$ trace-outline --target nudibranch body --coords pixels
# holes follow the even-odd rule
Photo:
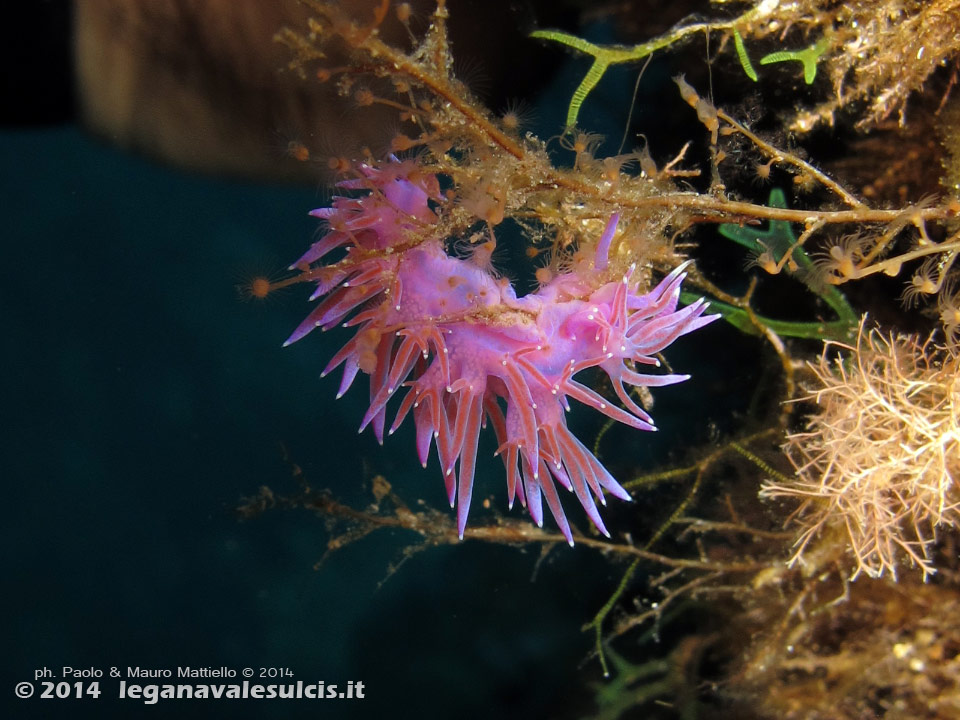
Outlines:
[[[312,299],[324,298],[286,341],[295,342],[317,327],[328,329],[340,324],[356,328],[355,334],[330,361],[323,374],[344,365],[338,397],[345,393],[361,370],[370,377],[370,406],[361,423],[361,430],[370,425],[381,443],[386,425],[386,405],[394,395],[402,395],[390,432],[412,413],[419,459],[426,466],[431,445],[435,444],[450,504],[457,507],[458,535],[463,536],[472,494],[480,429],[491,424],[506,471],[509,504],[517,497],[540,526],[544,499],[566,540],[574,541],[554,483],[574,493],[597,529],[609,536],[595,505],[605,503],[604,491],[627,501],[630,496],[583,443],[568,428],[565,415],[570,397],[636,429],[655,430],[651,417],[631,397],[627,386],[654,387],[683,381],[687,375],[639,373],[636,365],[659,366],[655,356],[680,336],[714,321],[702,300],[678,309],[683,266],[668,274],[651,292],[638,293],[631,268],[619,279],[598,283],[618,220],[612,216],[597,246],[589,278],[578,267],[554,277],[537,291],[518,298],[510,283],[471,261],[447,254],[443,237],[431,233],[438,219],[434,208],[442,204],[438,181],[409,163],[392,162],[381,168],[360,165],[361,178],[340,183],[346,189],[369,191],[361,197],[336,197],[331,207],[314,211],[331,229],[293,265],[318,283]],[[621,407],[575,379],[580,370],[597,366],[607,374]],[[322,265],[323,258],[340,247],[346,256],[331,265]]]

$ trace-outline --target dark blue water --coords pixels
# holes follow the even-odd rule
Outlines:
[[[334,403],[337,379],[317,376],[344,336],[312,336],[288,349],[279,346],[307,311],[299,288],[263,306],[240,301],[234,285],[251,271],[281,267],[304,250],[317,228],[305,211],[322,203],[319,190],[242,184],[181,174],[101,146],[74,129],[0,133],[2,228],[2,472],[5,506],[0,541],[6,552],[2,693],[10,717],[557,717],[585,715],[596,664],[580,669],[592,639],[579,630],[610,594],[622,570],[585,549],[555,551],[532,582],[537,551],[468,543],[420,552],[377,590],[408,537],[385,533],[349,547],[314,572],[329,537],[322,521],[305,512],[274,510],[246,523],[237,520],[235,505],[265,484],[280,493],[296,491],[281,444],[315,487],[329,487],[338,498],[360,507],[369,501],[369,478],[382,472],[405,499],[444,507],[439,469],[420,470],[408,427],[379,448],[370,434],[356,435],[366,392],[360,388]],[[45,667],[59,675],[64,664],[78,668],[211,666],[288,668],[303,682],[365,683],[364,700],[159,702],[155,707],[117,699],[118,680],[103,679],[100,699],[15,701],[12,687]],[[492,495],[505,511],[501,463],[482,461],[477,498]]]

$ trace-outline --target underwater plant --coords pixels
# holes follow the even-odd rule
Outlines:
[[[877,329],[866,330],[863,318],[855,347],[840,346],[847,352],[831,362],[829,342],[818,362],[809,364],[815,380],[806,399],[815,402],[818,410],[809,418],[806,431],[788,434],[784,448],[798,475],[787,482],[766,482],[761,492],[763,496],[797,498],[803,501],[795,513],[802,530],[791,562],[802,561],[810,542],[833,526],[843,528],[855,563],[854,578],[862,572],[873,578],[889,573],[894,579],[903,560],[929,574],[936,572],[932,554],[938,531],[960,522],[960,499],[956,482],[960,479],[960,356],[936,349],[931,341],[921,342],[914,336],[882,335]]]
[[[758,62],[762,66],[785,62],[800,63],[805,84],[813,83],[820,67],[824,65],[831,84],[832,96],[812,109],[800,109],[788,125],[792,131],[806,133],[823,124],[836,125],[840,112],[852,112],[860,115],[855,124],[862,129],[873,127],[898,112],[901,125],[905,123],[907,102],[939,67],[955,64],[960,52],[955,33],[960,20],[960,0],[857,0],[841,3],[830,0],[756,0],[749,2],[713,0],[715,4],[746,5],[748,9],[731,19],[682,23],[668,33],[634,46],[599,46],[564,32],[538,29],[532,36],[563,44],[594,58],[593,64],[574,94],[568,110],[567,125],[576,125],[581,105],[611,65],[645,60],[652,54],[702,34],[717,33],[725,44],[732,38],[743,73],[755,83],[759,78],[751,61],[745,39],[752,43],[772,40],[779,43],[814,40],[804,48],[787,47],[764,55]]]

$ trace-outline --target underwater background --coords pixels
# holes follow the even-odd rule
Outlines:
[[[372,477],[383,474],[402,498],[445,508],[439,468],[421,469],[414,454],[412,427],[404,427],[380,449],[370,433],[355,432],[367,402],[362,388],[335,402],[336,378],[318,380],[319,371],[345,338],[334,331],[281,350],[281,343],[303,317],[305,295],[296,287],[262,304],[244,300],[236,287],[255,274],[284,268],[315,237],[317,222],[305,214],[330,198],[320,182],[296,184],[237,180],[168,168],[92,136],[75,122],[23,122],[30,108],[10,108],[13,119],[0,132],[0,196],[3,206],[3,472],[8,511],[1,531],[7,558],[3,668],[5,717],[438,717],[573,717],[590,713],[590,691],[584,681],[600,675],[588,658],[592,637],[579,628],[608,597],[623,570],[584,548],[554,550],[539,564],[539,550],[470,542],[423,551],[389,574],[409,538],[389,530],[346,548],[314,570],[329,538],[322,521],[306,512],[277,510],[241,522],[235,508],[265,484],[280,493],[296,491],[291,465],[299,465],[309,483],[358,508],[369,502]],[[116,698],[118,680],[106,676],[109,667],[154,669],[179,667],[288,668],[303,682],[365,683],[363,700],[163,701],[154,706]],[[100,699],[13,699],[11,687],[45,666],[59,675],[61,666],[103,669]],[[501,464],[486,436],[481,444],[477,492],[506,513]],[[560,115],[575,73],[557,81],[554,116],[542,121],[548,129]],[[670,427],[667,400],[658,409],[659,425]],[[489,517],[475,500],[473,523]],[[626,85],[614,79],[606,89],[620,93]],[[656,440],[637,433],[637,444]]]
[[[173,702],[154,712],[189,717],[369,717],[389,715],[402,705],[403,715],[544,717],[560,710],[590,643],[578,628],[617,577],[587,550],[566,550],[532,579],[537,553],[472,543],[422,552],[386,580],[399,540],[386,534],[346,549],[314,571],[328,538],[321,521],[303,512],[271,512],[239,523],[235,507],[264,484],[280,491],[295,489],[283,447],[314,486],[328,487],[337,498],[362,503],[374,473],[383,473],[406,498],[423,497],[442,508],[443,492],[437,467],[421,470],[412,451],[412,432],[400,432],[380,449],[370,433],[356,435],[365,397],[361,389],[334,403],[335,380],[318,381],[319,370],[337,346],[326,335],[281,351],[280,344],[303,313],[295,292],[263,307],[242,302],[234,285],[264,257],[296,257],[317,225],[305,212],[319,203],[316,191],[195,177],[154,165],[96,142],[74,127],[0,133],[5,214],[5,482],[9,509],[2,530],[8,561],[6,684],[31,679],[36,667],[288,667],[304,681],[365,682],[365,700]],[[116,681],[105,680],[99,701],[18,701],[9,717],[101,717],[116,710],[139,715],[141,706],[109,699]],[[481,462],[480,491],[502,497],[500,463]]]
[[[17,5],[0,33],[0,203],[3,431],[0,470],[8,508],[0,537],[7,552],[0,717],[461,718],[952,718],[960,704],[960,635],[951,619],[960,608],[957,399],[960,338],[960,106],[952,95],[960,70],[960,0],[875,0],[887,9],[875,24],[872,0],[767,2],[731,9],[721,1],[449,0],[449,28],[442,1],[313,3],[275,2],[220,0],[45,0]],[[637,396],[661,432],[638,432],[573,403],[569,428],[634,495],[601,510],[613,539],[601,540],[577,508],[569,513],[579,544],[568,549],[549,516],[541,533],[520,506],[508,511],[503,467],[491,429],[482,431],[467,541],[457,542],[438,460],[420,468],[411,421],[379,446],[371,432],[356,433],[371,400],[364,381],[335,401],[341,372],[320,379],[320,371],[357,331],[338,327],[281,347],[307,313],[311,269],[286,270],[323,232],[310,210],[330,204],[336,180],[393,151],[410,153],[392,167],[412,182],[421,167],[445,189],[446,261],[486,267],[485,281],[506,276],[521,296],[568,274],[607,284],[607,260],[658,279],[691,257],[682,304],[705,294],[726,318],[675,342],[663,356],[668,373],[691,373],[684,383]],[[119,675],[186,668],[236,671],[193,683],[253,682],[362,687],[363,698],[119,701]],[[99,698],[19,698],[64,679],[64,667],[102,672]],[[500,307],[463,318],[487,330],[521,322]],[[888,368],[891,415],[863,410]],[[374,261],[436,241],[425,224]],[[597,236],[613,210],[624,229],[612,251]],[[619,43],[636,43],[629,62],[601,67]],[[922,421],[939,430],[916,451],[908,441]],[[577,376],[610,398],[602,371]],[[875,530],[887,545],[878,555],[862,542]],[[906,515],[885,515],[891,499],[905,498]],[[818,450],[835,426],[843,441]]]

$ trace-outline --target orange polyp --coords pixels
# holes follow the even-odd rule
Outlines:
[[[311,276],[302,272],[294,275],[288,275],[280,271],[265,271],[261,269],[254,274],[248,275],[239,282],[236,287],[241,299],[261,301],[276,296],[278,292],[294,284],[311,280]]]
[[[395,152],[403,152],[413,147],[418,143],[404,134],[400,133],[391,140],[391,149]]]
[[[331,156],[327,161],[327,168],[337,174],[344,174],[349,172],[352,168],[352,163],[347,158],[340,156]]]
[[[756,163],[753,167],[756,178],[761,182],[767,182],[771,179],[772,169],[775,161],[772,159],[765,163]]]
[[[302,162],[307,162],[310,158],[310,150],[302,143],[296,140],[292,140],[288,143],[286,153],[289,158]]]
[[[537,282],[541,287],[546,285],[552,281],[554,276],[553,272],[547,267],[540,267],[535,272],[535,277]]]
[[[473,264],[485,270],[493,272],[493,265],[492,256],[496,249],[496,241],[492,239],[483,243],[473,246],[470,260]]]
[[[268,278],[261,276],[252,279],[247,287],[250,297],[258,299],[266,298],[272,289],[272,284]]]
[[[500,115],[501,122],[504,128],[511,132],[516,133],[526,126],[532,123],[535,114],[530,106],[523,101],[511,101]]]
[[[358,106],[364,107],[372,105],[376,99],[372,92],[366,88],[358,88],[354,93],[354,99]]]

